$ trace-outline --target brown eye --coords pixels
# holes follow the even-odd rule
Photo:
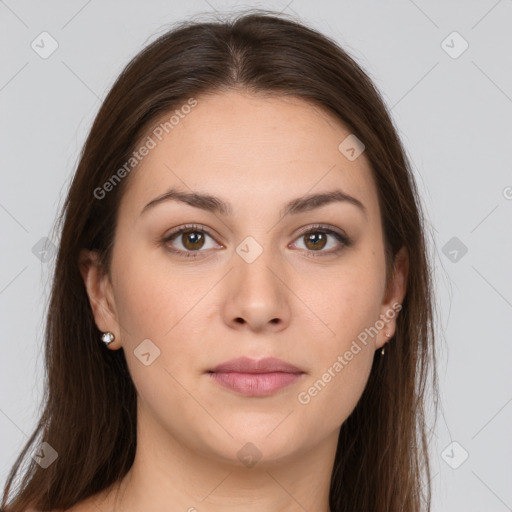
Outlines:
[[[183,246],[189,250],[197,250],[201,248],[204,244],[205,239],[203,233],[198,231],[188,231],[181,233]]]
[[[304,250],[307,256],[331,256],[340,252],[347,247],[351,245],[351,241],[346,235],[332,229],[320,225],[310,227],[309,230],[302,233],[293,245],[296,247]]]
[[[326,233],[320,232],[313,232],[308,234],[304,235],[305,240],[306,240],[305,244],[308,249],[315,250],[319,250],[324,248],[327,242],[327,237]]]
[[[172,233],[162,239],[162,242],[168,250],[181,256],[189,257],[204,256],[208,249],[216,249],[221,247],[209,233],[200,226],[192,225],[186,225],[174,230]]]

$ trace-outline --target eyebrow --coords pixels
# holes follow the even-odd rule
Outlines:
[[[141,212],[140,216],[158,205],[168,201],[178,201],[209,212],[216,213],[226,216],[231,216],[233,211],[231,205],[219,198],[209,194],[196,192],[186,192],[171,188],[170,190],[155,198],[145,205]],[[289,201],[281,212],[281,216],[292,214],[297,214],[319,208],[325,205],[337,202],[346,202],[356,206],[367,218],[367,210],[361,201],[353,197],[338,189],[331,191],[303,196]]]

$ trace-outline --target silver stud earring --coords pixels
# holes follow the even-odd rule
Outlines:
[[[101,338],[104,343],[108,346],[115,338],[114,334],[112,332],[108,331],[108,332],[102,334]]]

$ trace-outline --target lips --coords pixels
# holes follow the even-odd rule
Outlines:
[[[257,397],[269,396],[297,381],[306,373],[292,364],[276,358],[266,358],[258,360],[242,357],[225,362],[208,371],[210,378],[221,386],[246,396]]]
[[[265,358],[258,360],[251,359],[246,357],[239,358],[233,359],[219,365],[208,371],[211,373],[223,373],[232,372],[256,374],[257,373],[272,373],[279,372],[300,374],[305,372],[295,366],[277,358]]]

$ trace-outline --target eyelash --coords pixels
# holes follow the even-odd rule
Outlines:
[[[305,252],[309,253],[307,257],[313,257],[313,258],[339,254],[343,249],[350,246],[353,242],[347,236],[326,226],[327,225],[318,224],[310,226],[299,234],[297,238],[300,238],[312,233],[318,233],[318,232],[334,236],[342,245],[336,249],[328,251],[314,251],[310,250]],[[214,237],[203,226],[195,224],[188,224],[176,229],[168,235],[162,239],[161,243],[165,245],[185,232],[199,232],[207,235],[214,239]],[[205,252],[204,250],[190,251],[185,251],[167,246],[167,249],[171,252],[187,258],[195,258],[200,257],[198,253]]]

